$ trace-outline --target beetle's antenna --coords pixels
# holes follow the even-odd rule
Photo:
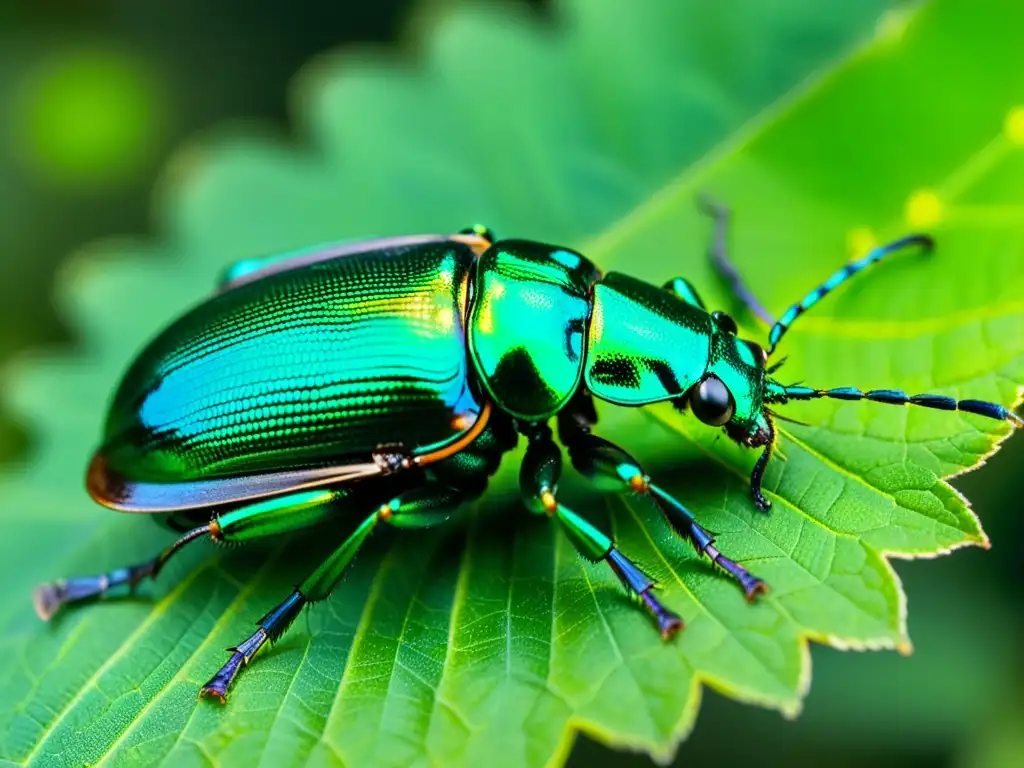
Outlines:
[[[935,394],[924,394],[910,395],[899,389],[878,389],[865,392],[853,387],[843,387],[826,390],[822,390],[801,386],[786,386],[772,382],[768,382],[766,402],[785,404],[792,400],[808,400],[826,398],[851,401],[864,400],[895,405],[913,405],[948,411],[957,411],[975,414],[996,420],[1009,421],[1016,427],[1024,427],[1024,420],[1014,412],[996,403],[972,399],[960,400],[947,396]]]
[[[796,319],[803,313],[815,305],[829,293],[860,272],[877,263],[890,254],[912,245],[919,245],[929,252],[934,246],[934,241],[929,235],[915,234],[875,248],[862,258],[849,262],[846,266],[837,271],[823,283],[808,294],[798,303],[791,306],[773,326],[769,334],[768,356],[773,353],[779,341]]]
[[[697,206],[706,214],[712,217],[715,223],[714,236],[709,252],[712,262],[730,288],[730,292],[754,315],[767,325],[772,326],[776,320],[764,307],[753,292],[747,286],[740,273],[728,256],[727,240],[730,224],[731,213],[728,207],[706,194],[702,193],[697,196]]]

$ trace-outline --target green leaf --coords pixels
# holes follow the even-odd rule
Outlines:
[[[146,558],[170,537],[148,521],[95,509],[78,488],[110,390],[140,344],[207,289],[231,259],[351,236],[455,229],[482,220],[503,234],[563,242],[612,267],[655,281],[685,273],[716,306],[732,306],[702,255],[710,231],[691,201],[707,188],[736,208],[735,259],[766,305],[779,313],[870,241],[926,226],[941,243],[933,256],[899,256],[803,316],[784,342],[785,376],[822,386],[898,387],[1015,403],[1024,379],[1024,306],[1017,288],[1024,276],[1024,111],[1024,34],[1015,0],[962,0],[876,17],[885,3],[801,2],[737,4],[562,0],[553,27],[541,27],[505,9],[453,11],[426,38],[414,72],[386,57],[327,58],[309,68],[298,93],[303,145],[236,130],[208,140],[173,166],[158,197],[159,238],[101,243],[68,265],[62,300],[85,339],[77,356],[35,358],[9,374],[7,392],[39,438],[35,463],[2,483],[6,532],[0,543],[1,759],[44,765],[297,763],[361,765],[543,765],[563,761],[576,730],[666,759],[693,725],[702,684],[794,715],[809,683],[808,639],[849,648],[907,647],[904,598],[887,556],[927,556],[987,540],[966,502],[942,479],[980,464],[1008,428],[973,416],[868,404],[794,403],[785,413],[815,426],[787,425],[765,483],[776,504],[770,516],[753,511],[746,484],[753,457],[700,425],[660,408],[642,413],[603,408],[601,432],[624,443],[715,532],[721,549],[768,580],[773,592],[756,606],[672,535],[648,504],[600,498],[578,483],[566,489],[570,504],[613,531],[622,549],[661,579],[664,600],[686,618],[688,630],[666,645],[602,566],[585,565],[544,522],[522,512],[514,496],[512,456],[466,526],[375,538],[342,586],[245,672],[225,709],[195,697],[232,645],[326,553],[309,539],[281,548],[185,553],[146,597],[72,611],[45,628],[36,622],[27,597],[33,583]]]

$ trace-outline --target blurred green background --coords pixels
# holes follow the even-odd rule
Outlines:
[[[8,0],[0,5],[0,321],[0,363],[38,346],[75,344],[75,335],[51,305],[52,286],[64,257],[81,244],[108,235],[149,231],[150,190],[173,149],[203,130],[231,119],[260,120],[287,134],[288,83],[308,58],[338,45],[373,44],[404,47],[412,9],[412,0],[378,0],[374,3],[251,1],[244,5],[217,0]],[[1024,441],[1016,439],[980,472],[955,482],[973,503],[994,543],[992,551],[966,550],[934,562],[897,563],[908,595],[914,655],[844,653],[813,646],[814,681],[803,716],[795,722],[708,693],[693,735],[681,748],[678,765],[709,761],[769,765],[1024,766],[1024,617],[1022,551],[1024,516],[1020,515],[1015,471],[1024,456]],[[0,409],[0,461],[26,461],[31,455],[32,439]],[[581,738],[570,764],[649,765],[647,757],[613,754]],[[553,25],[558,23],[545,1],[516,0]],[[417,16],[431,13],[445,2],[415,2]]]

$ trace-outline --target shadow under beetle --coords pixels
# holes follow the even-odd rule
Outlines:
[[[152,560],[97,576],[65,579],[39,586],[33,595],[38,616],[49,620],[62,606],[136,586],[156,574],[173,554],[193,539],[241,542],[306,528],[343,514],[366,515],[354,532],[287,597],[260,620],[256,632],[231,649],[231,657],[200,691],[224,701],[235,678],[264,644],[281,636],[304,606],[327,598],[374,527],[421,528],[444,522],[458,505],[480,497],[501,459],[522,434],[529,441],[519,478],[526,508],[553,519],[587,560],[606,562],[629,592],[638,597],[666,639],[684,626],[652,593],[653,582],[608,536],[556,500],[563,459],[547,422],[553,419],[574,467],[606,490],[647,494],[674,529],[738,582],[750,600],[766,589],[763,582],[720,552],[689,511],[650,479],[628,452],[594,434],[594,398],[625,407],[671,401],[744,446],[762,449],[749,480],[755,505],[769,510],[760,482],[776,439],[770,405],[822,397],[957,410],[1021,424],[1021,418],[999,404],[896,390],[786,386],[771,378],[770,355],[796,318],[849,278],[906,245],[932,246],[929,236],[911,235],[852,261],[774,321],[743,283],[725,252],[728,210],[704,200],[717,225],[710,256],[746,307],[771,325],[768,350],[737,336],[737,325],[727,313],[707,310],[693,286],[680,276],[660,288],[614,271],[604,276],[584,255],[526,239],[496,241],[482,226],[454,235],[386,238],[245,261],[228,269],[216,294],[170,326],[135,359],[112,401],[103,443],[88,468],[87,489],[98,503],[125,512],[165,513],[171,526],[188,532]]]

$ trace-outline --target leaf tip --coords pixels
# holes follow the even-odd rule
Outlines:
[[[898,653],[904,656],[910,656],[913,652],[913,645],[909,638],[902,638],[897,642],[895,647]]]
[[[793,721],[799,718],[803,709],[802,699],[797,699],[790,702],[786,702],[781,706],[780,711],[783,717],[787,720]]]

